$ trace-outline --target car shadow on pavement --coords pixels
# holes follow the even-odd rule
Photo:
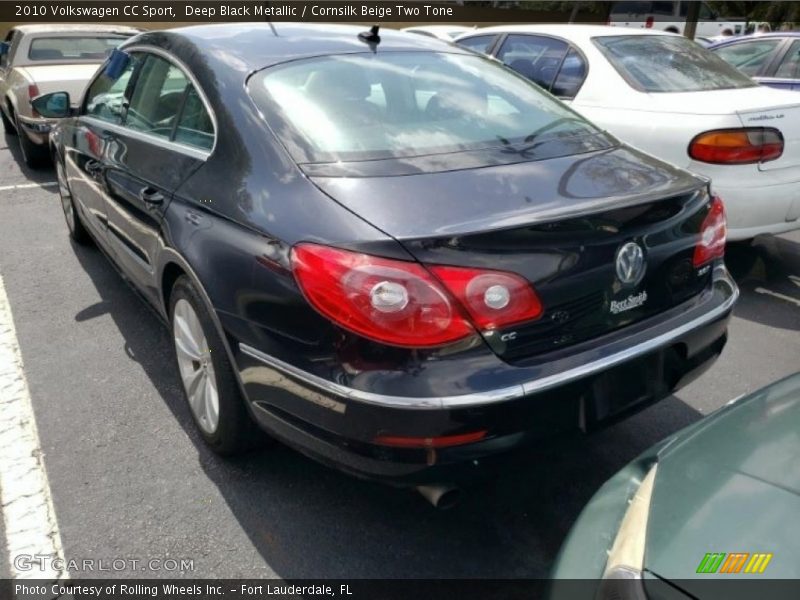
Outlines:
[[[126,352],[137,361],[197,449],[198,461],[265,562],[282,578],[545,578],[563,539],[579,512],[602,482],[653,443],[700,418],[700,414],[674,396],[617,425],[588,436],[562,438],[536,444],[504,465],[493,479],[466,491],[462,503],[447,511],[437,511],[414,492],[359,480],[322,466],[279,443],[234,459],[222,459],[210,452],[196,432],[173,364],[171,340],[160,320],[136,296],[97,249],[74,246],[76,255],[97,289],[102,301],[81,311],[75,318],[79,322],[108,313],[126,340]],[[252,576],[243,565],[240,577]]]
[[[52,165],[46,164],[34,170],[25,164],[20,147],[18,137],[4,133],[0,139],[0,149],[7,148],[10,154],[0,154],[0,186],[5,186],[25,184],[33,184],[52,183],[57,180]]]
[[[796,331],[800,330],[800,241],[800,236],[796,233],[782,236],[762,236],[750,243],[740,243],[730,244],[726,250],[726,264],[739,285],[742,292],[734,313],[736,317],[771,327]]]

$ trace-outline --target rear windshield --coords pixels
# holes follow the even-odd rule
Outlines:
[[[127,38],[121,37],[49,37],[32,39],[27,59],[34,61],[57,61],[61,60],[80,61],[84,60],[102,62],[114,48]]]
[[[647,92],[686,92],[751,87],[757,85],[745,75],[709,51],[684,37],[676,35],[630,35],[620,36],[597,37],[593,40],[620,74],[635,88]]]
[[[379,52],[305,59],[267,69],[254,75],[249,82],[250,93],[275,130],[299,162],[329,162],[411,157],[534,143],[555,138],[595,135],[600,131],[562,104],[510,70],[480,56],[427,52]]]

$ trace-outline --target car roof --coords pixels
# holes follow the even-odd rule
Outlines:
[[[366,52],[370,52],[370,45],[360,40],[357,34],[370,30],[367,24],[358,26],[325,24],[263,23],[214,24],[143,33],[127,45],[155,43],[161,45],[165,40],[170,47],[177,49],[188,43],[210,60],[216,62],[222,67],[240,72],[250,72],[276,64],[306,57]],[[385,28],[380,28],[381,41],[376,51],[434,51],[469,54],[469,52],[432,37]]]
[[[461,31],[466,32],[474,30],[476,28],[460,25],[421,25],[419,26],[404,27],[401,31],[428,31],[432,32],[439,31]]]
[[[787,38],[800,38],[800,31],[790,31],[786,32],[772,32],[742,36],[734,36],[714,42],[709,48],[714,48],[730,44],[751,40],[776,38],[780,39]]]
[[[642,28],[636,29],[602,25],[566,24],[512,24],[480,28],[456,39],[477,35],[495,33],[532,33],[549,34],[571,39],[586,39],[604,36],[639,35],[676,35],[673,33]]]
[[[15,26],[13,29],[25,34],[54,33],[79,33],[83,32],[100,33],[112,33],[127,34],[131,35],[140,33],[143,29],[133,27],[118,25],[69,24],[37,24],[35,25],[23,25]]]

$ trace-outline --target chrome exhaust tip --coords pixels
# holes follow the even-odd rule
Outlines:
[[[434,507],[441,510],[446,510],[452,508],[460,502],[462,493],[460,488],[448,485],[423,485],[416,488],[419,493]]]

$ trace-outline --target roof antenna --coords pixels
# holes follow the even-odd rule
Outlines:
[[[380,25],[373,25],[369,31],[365,31],[358,34],[358,38],[369,45],[374,52],[381,39],[379,32]]]
[[[266,20],[269,25],[272,32],[275,37],[279,37],[278,33],[271,20],[271,17],[267,16]],[[266,5],[264,6],[271,7],[272,2],[268,1],[263,3]]]

